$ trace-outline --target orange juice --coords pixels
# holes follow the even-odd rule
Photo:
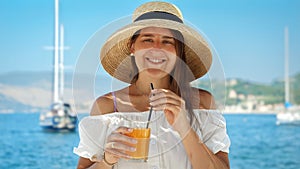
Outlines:
[[[150,134],[150,128],[134,128],[132,132],[126,134],[127,136],[132,137],[136,139],[137,139],[137,144],[131,145],[133,146],[137,149],[136,150],[135,152],[126,152],[134,159],[147,159],[148,157],[149,146]]]

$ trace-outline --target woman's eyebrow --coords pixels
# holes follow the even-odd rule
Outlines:
[[[141,34],[141,37],[154,37],[154,35],[149,33],[145,33],[147,34]]]
[[[154,34],[148,33],[144,33],[146,34],[141,34],[141,37],[154,37]],[[162,38],[167,39],[174,39],[174,37],[166,35],[163,35]]]
[[[164,36],[161,38],[168,39],[174,39],[174,37],[168,36],[164,35],[166,36]]]

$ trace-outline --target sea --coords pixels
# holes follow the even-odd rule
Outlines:
[[[224,114],[227,124],[227,129],[231,140],[231,144],[229,156],[231,169],[300,169],[300,126],[290,125],[276,125],[276,116],[273,114]],[[73,153],[73,148],[76,147],[79,141],[78,131],[67,133],[44,132],[39,125],[39,113],[13,113],[11,114],[0,114],[0,169],[73,169],[77,166],[78,156]],[[80,115],[78,119],[82,119],[85,115]]]

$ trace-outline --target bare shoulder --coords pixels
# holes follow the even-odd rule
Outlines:
[[[106,114],[114,112],[114,104],[113,97],[112,93],[108,93],[106,94],[101,96],[96,99],[93,104],[90,114],[91,115],[93,116],[98,115]]]
[[[202,109],[216,109],[215,101],[213,95],[208,91],[203,89],[195,88],[193,89],[198,90],[199,94],[200,101],[199,102],[199,107],[197,108]]]

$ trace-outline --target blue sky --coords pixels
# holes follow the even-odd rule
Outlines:
[[[225,74],[227,78],[240,78],[260,82],[270,82],[275,79],[284,77],[284,27],[288,25],[289,31],[290,75],[300,72],[300,0],[196,0],[170,0],[166,2],[175,3],[181,10],[185,19],[190,22],[200,30],[205,33],[218,52]],[[0,73],[15,71],[50,71],[52,67],[53,52],[45,50],[43,46],[52,46],[54,33],[54,0],[0,0],[0,19],[1,25],[0,30],[1,34],[0,43],[1,48],[0,61]],[[111,0],[107,1],[93,0],[60,0],[60,23],[64,24],[65,32],[65,45],[71,48],[65,52],[65,64],[69,67],[69,71],[72,71],[82,48],[89,38],[99,29],[112,21],[125,16],[131,15],[133,10],[139,5],[148,1],[142,0]]]

